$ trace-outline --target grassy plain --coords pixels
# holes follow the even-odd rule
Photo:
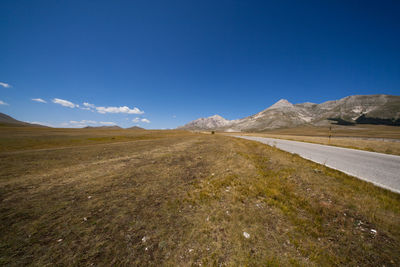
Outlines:
[[[333,125],[331,131],[329,130],[329,126],[321,127],[302,127],[286,129],[279,129],[267,131],[260,133],[240,133],[244,135],[248,135],[283,139],[321,144],[357,149],[388,154],[400,155],[400,127],[392,126],[363,125],[351,126],[345,126]],[[332,138],[328,138],[330,134]]]
[[[15,128],[0,128],[0,265],[17,266],[30,264],[39,266],[54,265],[75,266],[79,265],[212,266],[222,265],[273,266],[334,266],[344,265],[395,266],[400,264],[400,195],[388,191],[333,170],[263,144],[222,135],[198,134],[181,131],[96,130]]]

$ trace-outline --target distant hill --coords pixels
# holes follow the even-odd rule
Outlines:
[[[288,128],[303,125],[312,125],[319,126],[332,124],[332,123],[345,125],[362,124],[376,124],[400,126],[400,96],[386,95],[356,95],[343,98],[339,100],[329,101],[320,104],[310,103],[293,104],[284,99],[280,100],[268,108],[254,115],[236,120],[227,120],[220,116],[216,115],[206,118],[201,118],[188,123],[178,129],[197,130],[247,131],[260,131],[279,128]]]
[[[115,125],[113,126],[87,126],[83,128],[85,129],[123,129],[120,127]]]
[[[138,126],[133,126],[126,129],[133,130],[145,130],[145,129]]]
[[[0,113],[0,126],[11,126],[32,127],[48,127],[46,126],[45,126],[37,124],[33,124],[21,121],[15,119],[10,116],[3,113]]]

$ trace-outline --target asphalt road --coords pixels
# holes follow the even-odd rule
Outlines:
[[[398,193],[400,193],[400,156],[358,150],[324,145],[278,139],[260,137],[246,136],[234,136],[237,137],[257,141],[270,145],[275,146],[280,149],[291,153],[295,153],[306,159],[319,163],[334,169],[339,170],[345,173]]]

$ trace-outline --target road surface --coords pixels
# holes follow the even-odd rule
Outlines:
[[[329,167],[343,172],[395,192],[400,193],[400,156],[392,155],[345,148],[294,141],[270,138],[247,136],[234,136],[237,137],[257,141],[270,145],[275,146],[280,149],[291,153],[295,153],[306,159],[322,164]]]

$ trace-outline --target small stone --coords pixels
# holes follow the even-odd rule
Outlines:
[[[57,242],[62,242],[64,240],[62,239],[58,239]]]
[[[148,238],[145,236],[142,238],[142,242],[146,242]]]
[[[87,221],[87,217],[84,217],[83,220],[86,221]]]
[[[193,249],[189,249],[188,251],[189,253],[193,252]]]
[[[376,234],[377,234],[377,231],[375,229],[371,229],[371,233]]]
[[[93,196],[88,196],[88,199],[91,199],[92,197]]]
[[[250,234],[246,232],[243,232],[243,236],[247,239],[250,238]]]

